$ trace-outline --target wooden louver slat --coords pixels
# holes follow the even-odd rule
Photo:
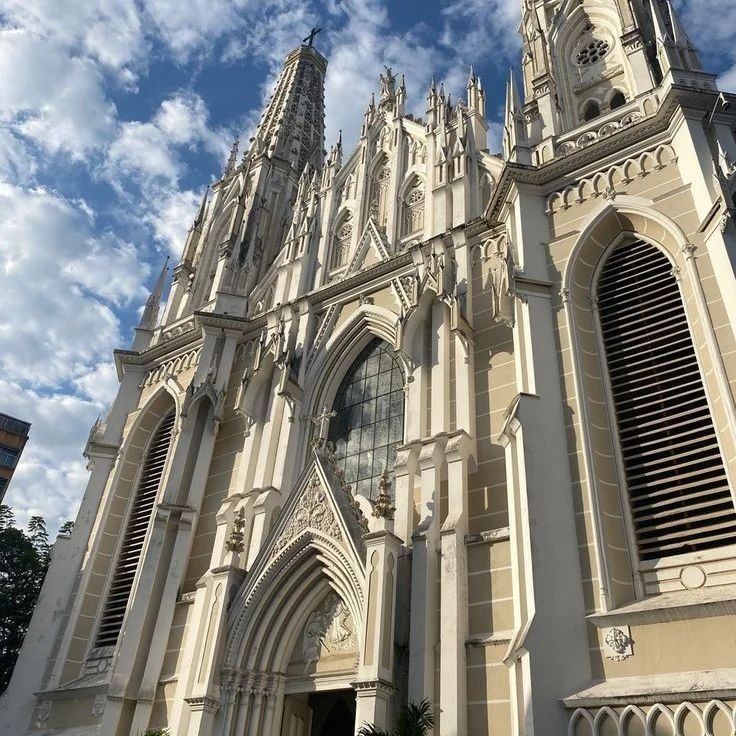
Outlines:
[[[631,510],[640,560],[644,561],[715,548],[736,540],[736,514],[678,285],[668,260],[658,249],[642,241],[618,245],[605,261],[598,284],[598,305]]]
[[[172,412],[160,424],[147,450],[142,472],[139,480],[112,582],[105,604],[95,643],[97,647],[114,645],[117,641],[126,611],[148,526],[160,484],[171,440],[174,424],[175,416]]]

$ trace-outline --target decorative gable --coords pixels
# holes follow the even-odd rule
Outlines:
[[[350,276],[366,268],[390,259],[390,254],[386,238],[376,225],[374,218],[370,217],[360,237],[355,251],[344,276]]]
[[[365,553],[363,536],[368,530],[367,522],[352,494],[332,468],[328,458],[316,449],[313,460],[295,487],[280,515],[275,528],[259,555],[259,561],[272,560],[304,534],[314,534],[330,538],[342,546],[350,548],[363,560]]]

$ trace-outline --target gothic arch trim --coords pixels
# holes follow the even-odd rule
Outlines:
[[[400,323],[398,315],[383,307],[363,303],[347,321],[336,330],[326,343],[321,354],[316,357],[309,370],[305,380],[305,397],[309,397],[306,402],[305,413],[309,416],[314,416],[323,405],[331,406],[343,375],[367,343],[374,337],[379,337],[400,353]]]
[[[652,202],[642,198],[622,195],[611,201],[607,201],[598,207],[580,233],[568,259],[562,281],[564,288],[568,289],[572,296],[572,290],[581,283],[574,278],[582,263],[586,267],[591,265],[584,258],[586,252],[594,247],[606,249],[620,232],[635,232],[640,237],[665,250],[672,261],[677,263],[678,255],[689,241],[682,230],[674,221],[655,209]],[[600,241],[600,235],[596,231],[606,225],[606,218],[616,217],[618,228],[606,244]],[[597,258],[602,258],[602,251]],[[629,221],[622,221],[622,217]]]
[[[313,602],[308,596],[318,587],[320,600],[331,589],[337,593],[349,609],[359,631],[362,623],[364,592],[364,571],[361,530],[355,513],[342,489],[337,487],[316,456],[295,488],[232,606],[223,668],[235,670],[279,671],[284,669],[305,620],[305,612]],[[315,516],[311,509],[322,508]]]
[[[402,180],[397,196],[399,202],[403,202],[405,196],[412,187],[421,185],[424,189],[426,194],[426,173],[423,168],[416,165],[409,168],[406,172]]]
[[[88,645],[85,657],[89,656],[94,646],[103,613],[104,604],[109,594],[131,514],[133,503],[144,467],[144,463],[150,444],[164,420],[173,409],[175,415],[174,426],[159,483],[158,492],[159,496],[167,481],[178,436],[176,428],[180,418],[179,407],[180,400],[166,384],[161,384],[141,409],[127,433],[119,452],[119,459],[115,466],[104,500],[105,507],[100,516],[106,521],[100,529],[90,552],[89,576],[82,588],[87,595],[93,577],[103,580],[97,608],[93,620],[85,622],[89,628]],[[112,555],[100,555],[100,547],[107,534],[116,538]],[[123,505],[124,511],[116,529],[111,528],[115,522],[110,510],[116,502]],[[144,558],[149,540],[150,519],[146,533],[140,560]],[[139,581],[140,568],[136,572],[130,599]],[[144,429],[143,424],[154,417],[150,430]]]
[[[161,399],[165,395],[171,399],[176,415],[175,427],[179,425],[181,418],[184,390],[176,379],[170,376],[165,381],[157,386],[155,390],[138,411],[136,417],[126,433],[120,448],[119,455],[124,463],[133,438],[137,434],[142,422],[146,420],[154,407]],[[159,422],[167,412],[165,411],[159,415]]]

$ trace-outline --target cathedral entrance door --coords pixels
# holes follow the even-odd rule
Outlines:
[[[353,689],[331,692],[315,693],[309,696],[309,702],[312,708],[312,726],[310,736],[353,736],[355,729],[356,698]]]
[[[281,736],[353,736],[355,729],[355,715],[356,709],[355,694],[353,690],[340,690],[287,696],[285,700]]]

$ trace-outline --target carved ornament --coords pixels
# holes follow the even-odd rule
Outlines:
[[[275,543],[273,549],[273,556],[277,555],[292,541],[309,527],[338,541],[342,540],[342,533],[330,505],[325,491],[316,472],[311,478],[298,503],[287,525]]]
[[[305,626],[302,644],[302,657],[304,662],[308,663],[317,662],[324,653],[328,655],[355,649],[356,645],[356,633],[349,611],[343,601],[334,592],[329,594],[320,607],[309,615]]]
[[[603,635],[603,639],[605,647],[604,653],[607,658],[616,661],[623,661],[633,656],[633,641],[628,627],[614,627],[605,631]]]

